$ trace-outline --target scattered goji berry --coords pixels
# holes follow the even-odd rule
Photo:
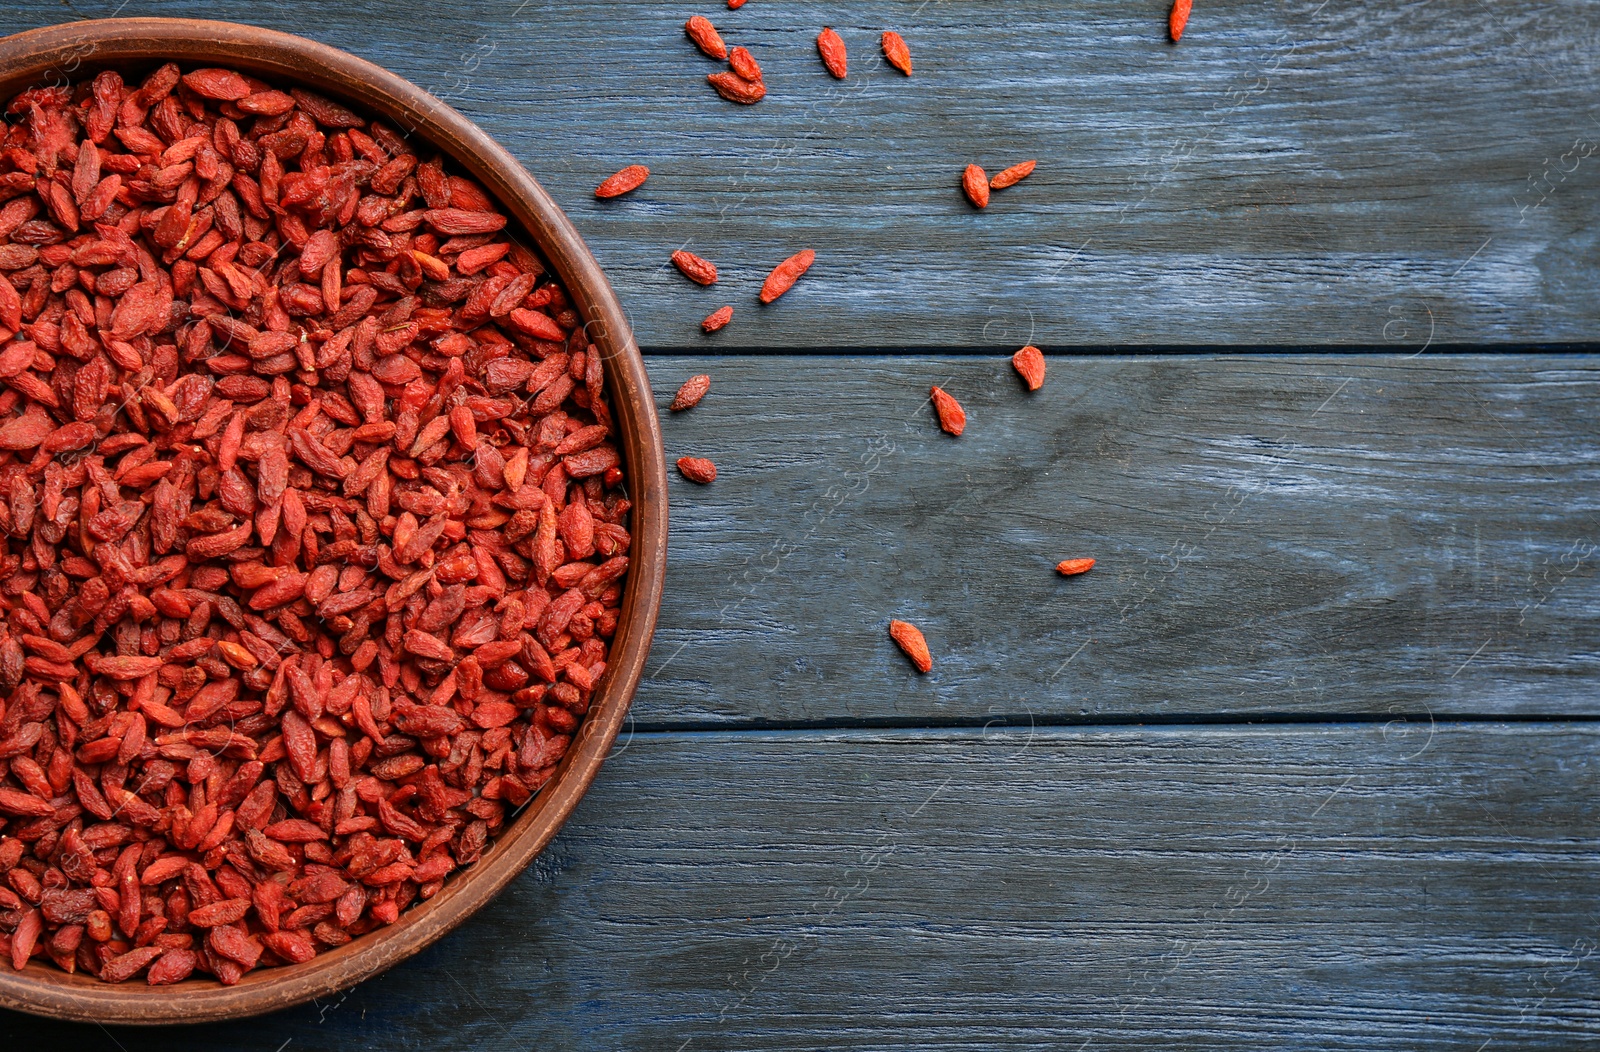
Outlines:
[[[701,15],[693,15],[685,25],[685,32],[700,50],[709,57],[723,61],[727,56],[726,46],[712,23]]]
[[[1012,356],[1012,363],[1016,371],[1024,381],[1030,391],[1038,391],[1044,382],[1046,370],[1045,360],[1039,348],[1029,345],[1023,347]]]
[[[989,202],[990,190],[988,179],[984,169],[975,164],[969,164],[963,172],[962,181],[963,190],[971,203],[979,209],[985,208]]]
[[[595,190],[595,197],[603,199],[612,198],[633,191],[643,184],[650,174],[648,167],[641,165],[632,165],[622,169],[601,182]]]
[[[1192,0],[1174,0],[1169,16],[1169,34],[1173,43],[1177,43],[1181,38],[1191,12]]]
[[[766,93],[764,82],[747,80],[732,72],[722,72],[708,75],[707,80],[720,95],[727,100],[746,105],[752,105],[764,98]]]
[[[847,52],[845,43],[834,30],[825,27],[817,36],[817,46],[824,65],[833,77],[843,80],[847,74]]]
[[[700,285],[710,285],[716,283],[718,275],[715,264],[692,253],[679,249],[672,254],[671,261],[683,275]]]
[[[765,280],[759,295],[761,302],[770,304],[790,289],[798,278],[808,270],[815,260],[815,251],[806,249],[784,260],[773,269]]]
[[[907,76],[912,75],[912,62],[908,47],[901,35],[893,31],[884,31],[881,39],[882,49],[887,60],[891,65]]]
[[[920,673],[930,672],[932,665],[932,658],[927,642],[921,630],[911,623],[899,620],[891,620],[889,624],[889,634],[893,640],[905,654]]]
[[[700,484],[708,484],[715,480],[717,473],[716,465],[709,459],[693,457],[682,457],[676,462],[679,471],[685,479]]]
[[[1036,160],[1029,160],[1007,168],[996,175],[989,181],[989,189],[994,190],[1000,190],[1011,186],[1025,178],[1033,172],[1037,164]]]
[[[700,374],[692,377],[681,386],[669,406],[669,410],[674,412],[686,410],[694,407],[700,402],[709,389],[711,381],[710,375]]]
[[[729,62],[732,69],[738,76],[748,81],[759,82],[763,79],[761,69],[749,51],[743,47],[734,47],[729,53]]]
[[[966,414],[955,398],[935,385],[931,390],[931,396],[941,428],[953,436],[961,436],[966,423]]]

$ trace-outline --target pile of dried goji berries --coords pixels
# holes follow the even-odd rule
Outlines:
[[[485,192],[386,127],[308,92],[280,89],[230,70],[162,67],[134,87],[110,71],[78,86],[34,89],[10,101],[0,157],[0,601],[0,948],[19,969],[35,956],[107,979],[171,983],[202,971],[230,984],[251,968],[306,960],[383,925],[477,859],[511,814],[552,776],[605,668],[628,561],[628,510],[599,359],[566,295]]]

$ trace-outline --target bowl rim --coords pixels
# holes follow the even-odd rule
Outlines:
[[[291,34],[237,23],[197,19],[140,17],[84,21],[35,29],[0,38],[0,100],[39,83],[78,81],[98,70],[173,62],[223,65],[280,80],[280,87],[307,87],[373,115],[440,150],[482,183],[519,224],[560,278],[603,357],[633,503],[629,574],[605,677],[557,773],[488,847],[479,862],[448,880],[436,896],[403,912],[398,921],[303,963],[250,971],[234,987],[195,977],[173,987],[151,987],[141,981],[112,985],[35,960],[20,972],[0,963],[0,1007],[63,1020],[148,1025],[209,1022],[263,1014],[348,988],[413,955],[445,935],[493,898],[542,851],[572,812],[601,765],[624,721],[647,659],[664,584],[667,540],[666,472],[660,428],[643,359],[613,288],[571,222],[522,165],[467,117],[402,77],[342,50]]]

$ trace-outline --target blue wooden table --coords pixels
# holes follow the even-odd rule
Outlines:
[[[1600,156],[1600,8],[1576,2],[1445,0],[1395,5],[1202,0],[1179,47],[1164,42],[1166,0],[833,3],[754,0],[739,10],[661,2],[14,0],[0,12],[0,32],[118,13],[232,18],[304,34],[379,62],[453,102],[519,156],[581,228],[629,309],[662,402],[692,373],[714,377],[702,406],[663,421],[669,455],[711,455],[721,472],[710,488],[673,482],[671,561],[661,627],[630,725],[581,808],[549,851],[492,906],[418,958],[337,998],[248,1023],[155,1033],[2,1018],[19,1049],[360,1049],[1393,1048],[1486,1050],[1581,1047],[1600,1035],[1600,357]],[[764,66],[770,96],[749,109],[716,98],[681,25],[702,12]],[[1039,171],[976,212],[957,188],[966,163],[995,170],[1031,157]],[[777,305],[754,298],[766,269],[805,246],[818,251],[815,268]],[[936,659],[919,677],[886,637],[891,616],[921,624]],[[939,432],[925,400],[933,383],[961,398],[971,422],[958,441]],[[631,162],[653,169],[643,191],[608,203],[591,197],[600,178]],[[1046,387],[1029,396],[1007,359],[1025,341],[1049,353]],[[828,78],[812,41],[829,24],[851,47],[850,77]],[[666,261],[681,246],[718,262],[722,283],[692,287]],[[876,39],[892,27],[910,42],[913,77],[885,66]],[[1054,562],[1086,554],[1101,560],[1087,577],[1056,577]],[[734,324],[706,338],[699,319],[730,301]]]

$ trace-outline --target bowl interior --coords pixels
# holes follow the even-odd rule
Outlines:
[[[403,134],[438,148],[494,195],[562,282],[601,355],[633,505],[629,567],[621,612],[604,679],[556,775],[493,840],[478,863],[450,877],[436,897],[407,909],[396,922],[301,964],[251,971],[234,987],[199,977],[170,988],[150,987],[138,979],[113,986],[36,961],[20,972],[0,966],[0,1006],[57,1018],[136,1024],[199,1022],[261,1014],[346,988],[391,966],[448,933],[509,883],[552,839],[593,778],[620,728],[648,655],[664,579],[666,551],[666,481],[659,427],[643,362],[614,292],[576,231],[551,199],[516,160],[461,114],[405,80],[350,54],[295,36],[248,26],[199,20],[139,18],[79,22],[0,38],[0,100],[33,86],[81,81],[108,67],[130,79],[170,60],[185,66],[222,65],[256,74],[280,87],[304,86],[387,122]]]

